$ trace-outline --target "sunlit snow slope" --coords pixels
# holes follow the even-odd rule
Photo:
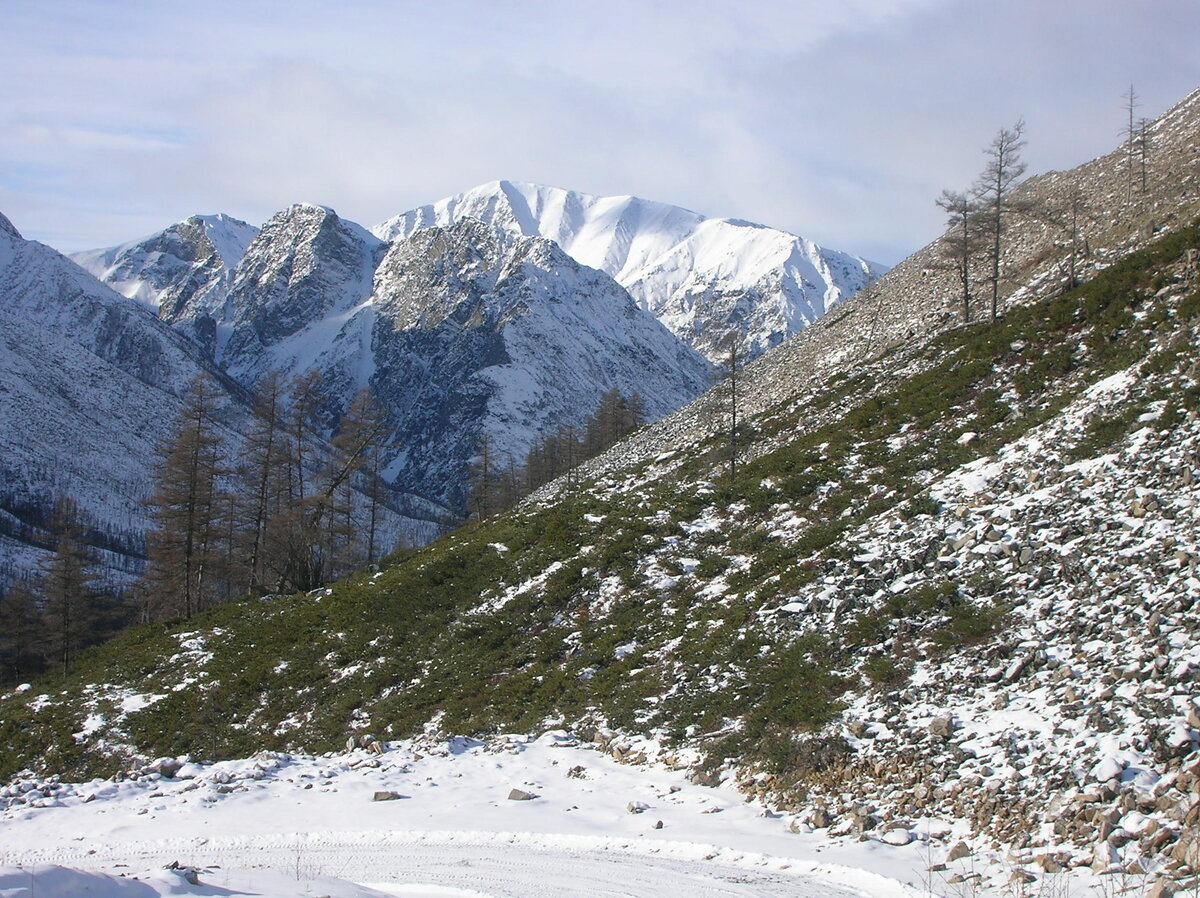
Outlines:
[[[224,214],[192,216],[153,235],[118,246],[73,254],[72,260],[122,295],[143,302],[163,319],[184,331],[212,355],[216,349],[216,323],[220,320],[235,268],[258,233],[258,228]]]

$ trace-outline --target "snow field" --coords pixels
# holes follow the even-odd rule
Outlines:
[[[117,782],[46,784],[38,807],[19,803],[0,813],[0,898],[31,894],[121,896],[266,894],[287,898],[303,895],[540,896],[864,896],[898,898],[913,893],[896,876],[918,883],[923,854],[912,846],[900,849],[877,841],[837,845],[812,833],[791,833],[788,820],[747,801],[731,789],[694,786],[679,772],[651,766],[622,765],[558,732],[533,740],[515,735],[487,742],[425,738],[394,744],[380,755],[363,750],[323,757],[263,753],[254,758],[210,764],[185,763],[171,779],[154,772]],[[188,883],[183,871],[163,869],[172,862],[198,871],[198,884]],[[536,796],[526,802],[507,798],[513,788]]]

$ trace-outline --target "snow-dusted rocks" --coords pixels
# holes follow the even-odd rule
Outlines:
[[[123,295],[138,300],[157,312],[160,318],[178,327],[203,346],[210,358],[216,350],[216,324],[224,314],[223,306],[235,267],[258,232],[257,228],[225,214],[192,216],[146,238],[116,247],[74,254],[72,260]]]
[[[563,423],[580,423],[608,389],[641,394],[651,417],[661,416],[703,390],[712,381],[708,364],[633,303],[628,294],[605,273],[578,264],[553,244],[538,238],[502,239],[480,223],[468,220],[449,227],[423,230],[389,248],[376,271],[371,304],[375,318],[370,344],[373,387],[393,410],[406,450],[392,469],[398,481],[446,495],[461,487],[463,469],[485,433],[495,458],[520,461],[536,437]]]
[[[677,336],[717,363],[728,356],[727,336],[737,333],[743,358],[755,357],[812,322],[837,302],[856,292],[884,271],[884,267],[841,252],[827,250],[802,237],[744,221],[706,218],[683,208],[630,196],[600,197],[559,188],[502,180],[481,185],[467,192],[396,216],[372,230],[387,241],[408,236],[425,227],[442,227],[469,218],[481,221],[503,234],[537,236],[551,240],[579,262],[610,274]]]
[[[906,520],[889,512],[848,537],[852,561],[828,565],[822,583],[800,593],[854,595],[860,609],[944,576],[963,584],[987,583],[1008,604],[1002,638],[934,661],[918,661],[906,686],[863,693],[850,707],[842,732],[855,748],[852,765],[811,798],[846,822],[859,813],[848,796],[873,795],[880,823],[914,813],[967,820],[1046,872],[1079,865],[1101,872],[1147,873],[1172,861],[1195,863],[1196,790],[1200,787],[1200,718],[1195,701],[1195,672],[1200,669],[1195,611],[1200,503],[1195,473],[1200,455],[1200,420],[1192,413],[1168,426],[1165,407],[1150,401],[1156,381],[1136,365],[1097,383],[1054,418],[992,456],[974,462],[930,484],[939,510]],[[1088,423],[1141,400],[1147,408],[1134,432],[1108,452],[1070,463],[1068,453]],[[871,648],[886,656],[899,656],[911,632]]]
[[[11,239],[19,240],[23,239],[20,233],[8,218],[2,213],[0,213],[0,233]]]

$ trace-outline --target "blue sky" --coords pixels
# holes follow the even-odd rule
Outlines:
[[[604,194],[633,194],[682,205],[704,214],[757,220],[891,265],[939,233],[941,216],[932,202],[943,187],[966,188],[982,164],[981,150],[999,127],[1027,120],[1029,172],[1071,167],[1115,146],[1123,120],[1121,96],[1132,82],[1140,98],[1139,116],[1155,117],[1200,84],[1200,2],[1180,0],[640,0],[380,2],[240,0],[185,4],[124,0],[0,0],[0,208],[26,236],[69,251],[124,242],[194,213],[226,212],[256,224],[295,201],[319,202],[368,227],[399,212],[501,177]]]

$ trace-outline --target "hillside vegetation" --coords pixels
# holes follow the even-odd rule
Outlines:
[[[1076,599],[1106,610],[1086,545],[1065,551],[1052,522],[1008,520],[981,533],[982,554],[967,535],[978,511],[945,498],[975,462],[1000,458],[1022,440],[1053,432],[1054,463],[1028,473],[1024,492],[1046,488],[1070,462],[1150,456],[1145,429],[1153,428],[1155,446],[1195,445],[1200,398],[1194,351],[1200,296],[1181,262],[1200,237],[1191,226],[1164,237],[1065,296],[1011,310],[1001,322],[954,329],[830,380],[802,405],[791,404],[754,417],[735,435],[741,462],[730,480],[728,433],[616,476],[575,485],[557,500],[486,520],[324,590],[228,605],[182,624],[142,628],[83,655],[68,677],[45,680],[0,702],[0,776],[31,768],[69,775],[112,774],[141,758],[188,754],[199,760],[243,756],[265,749],[327,750],[364,731],[385,739],[411,734],[432,721],[445,732],[476,733],[567,726],[589,734],[599,727],[652,740],[616,751],[654,750],[707,776],[734,764],[748,785],[797,808],[870,748],[847,708],[883,703],[970,657],[1012,658],[1021,609],[1051,606],[1084,577]],[[1138,559],[1165,589],[1197,558],[1194,504],[1178,527],[1193,539],[1166,558]],[[1124,394],[1094,387],[1122,372]],[[1190,620],[1191,601],[1168,611]],[[1102,627],[1096,638],[1118,638],[1117,627]],[[1180,502],[1159,494],[1154,509]]]

